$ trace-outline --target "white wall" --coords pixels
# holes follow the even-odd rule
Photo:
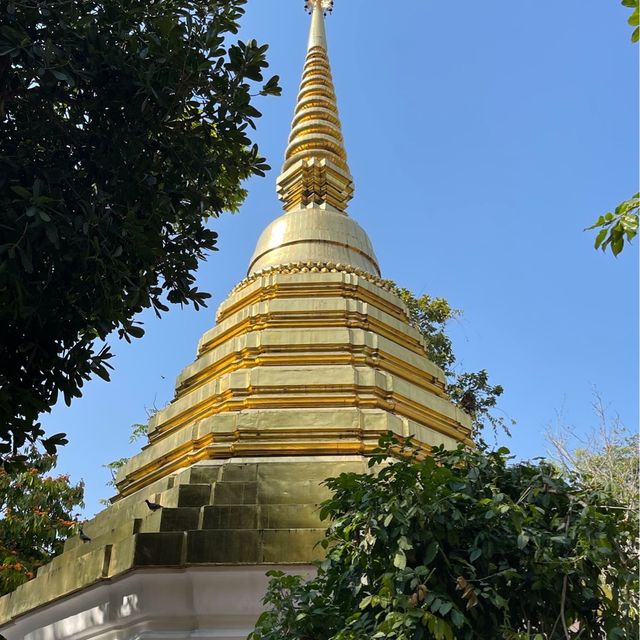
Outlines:
[[[247,637],[263,607],[262,600],[268,580],[265,574],[271,567],[265,565],[239,567],[214,566],[183,569],[159,569],[137,570],[110,581],[105,581],[36,610],[16,620],[13,624],[0,627],[0,632],[9,640],[234,640]],[[311,575],[316,571],[310,566],[279,566],[278,570]]]

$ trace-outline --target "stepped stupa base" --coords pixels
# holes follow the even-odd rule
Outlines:
[[[116,640],[163,638],[246,638],[259,613],[267,582],[265,573],[276,564],[282,570],[313,571],[311,563],[324,555],[319,543],[327,525],[320,520],[318,505],[330,495],[321,480],[348,471],[362,472],[368,468],[365,456],[352,456],[248,458],[202,462],[167,477],[127,497],[123,497],[83,526],[92,541],[84,543],[76,536],[67,540],[64,552],[39,570],[37,576],[0,601],[0,632],[9,640]],[[158,501],[164,507],[152,513],[143,500]]]

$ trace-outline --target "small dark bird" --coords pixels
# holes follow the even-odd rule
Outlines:
[[[459,402],[460,406],[468,413],[472,415],[476,413],[477,407],[477,400],[476,396],[472,391],[468,390],[462,396]]]
[[[79,536],[83,543],[90,542],[91,540],[91,538],[87,535],[84,532],[82,528],[80,528],[79,531]]]
[[[156,511],[162,508],[162,505],[158,503],[152,502],[145,498],[145,502],[150,510],[152,511]]]

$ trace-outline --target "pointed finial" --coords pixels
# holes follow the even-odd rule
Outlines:
[[[305,8],[308,13],[312,13],[315,7],[318,6],[321,10],[325,12],[332,12],[334,3],[334,0],[305,0]]]
[[[324,8],[324,3],[320,0],[307,0],[307,10],[311,15],[311,23],[308,42],[308,50],[310,50],[315,46],[322,47],[326,52],[327,48],[326,32],[323,19],[327,12]]]
[[[311,206],[324,206],[344,213],[354,190],[352,177],[348,168],[327,52],[327,47],[323,15],[333,9],[333,0],[306,0],[305,7],[311,14],[311,22],[307,55],[293,120],[282,172],[277,181],[277,192],[287,212]]]

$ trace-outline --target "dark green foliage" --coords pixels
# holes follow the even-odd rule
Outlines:
[[[227,41],[236,33],[246,0],[207,1],[183,0],[99,0],[0,0],[0,463],[10,458],[22,445],[45,437],[37,418],[62,396],[68,405],[92,375],[109,378],[109,350],[102,342],[114,329],[122,339],[140,338],[145,331],[133,319],[136,313],[151,307],[159,316],[170,303],[203,306],[208,295],[193,286],[198,261],[215,248],[217,234],[206,226],[208,218],[238,207],[245,195],[241,181],[268,168],[246,133],[260,113],[251,103],[252,82],[260,94],[279,94],[277,76],[264,83],[266,45]],[[42,440],[49,453],[65,442],[62,434]]]
[[[378,638],[405,640],[533,640],[620,639],[638,636],[636,544],[637,522],[605,491],[586,487],[565,478],[549,463],[509,463],[506,448],[492,453],[460,448],[454,451],[434,450],[432,456],[419,458],[412,449],[400,446],[390,435],[372,461],[376,474],[345,474],[325,482],[335,495],[322,505],[322,514],[332,521],[324,543],[328,554],[314,580],[274,573],[264,602],[269,608],[259,620],[251,640],[367,640]],[[388,465],[388,453],[408,453],[410,457]]]
[[[25,452],[25,469],[12,475],[0,468],[0,595],[6,594],[33,577],[37,568],[45,564],[61,551],[66,538],[76,533],[77,524],[72,513],[75,508],[83,505],[83,484],[71,485],[67,475],[53,476],[49,475],[56,463],[55,456],[40,454],[34,447]]]

